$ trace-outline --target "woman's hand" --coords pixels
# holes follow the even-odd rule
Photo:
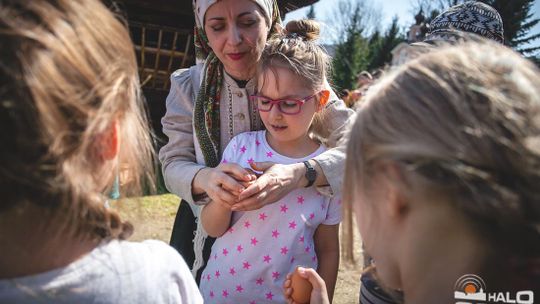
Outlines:
[[[232,211],[246,211],[259,209],[267,204],[275,202],[282,198],[293,190],[299,187],[305,172],[305,166],[301,163],[287,165],[277,164],[269,162],[262,162],[251,164],[252,169],[256,171],[263,171],[264,173],[259,177],[244,190],[240,194],[238,198],[238,202],[232,206]]]
[[[330,303],[326,289],[326,285],[324,281],[317,273],[314,269],[308,268],[298,267],[298,272],[300,276],[308,280],[313,287],[310,298],[310,304],[328,304]],[[283,285],[283,293],[286,300],[288,304],[298,304],[291,298],[293,291],[291,285],[292,281],[291,280],[292,275],[293,274],[289,273],[286,278]]]
[[[238,195],[248,186],[250,182],[256,179],[255,175],[251,170],[243,168],[237,164],[233,163],[222,163],[215,168],[204,168],[197,173],[193,181],[193,194],[199,194],[206,193],[210,199],[222,205],[230,207],[234,205],[238,199]]]

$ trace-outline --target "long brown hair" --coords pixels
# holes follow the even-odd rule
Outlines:
[[[399,68],[381,81],[370,90],[351,131],[347,151],[344,199],[349,206],[354,203],[359,182],[369,188],[371,170],[379,161],[393,161],[405,168],[404,173],[426,180],[426,185],[440,189],[456,208],[471,219],[480,234],[486,237],[493,246],[497,261],[528,263],[540,257],[540,72],[534,65],[506,47],[490,42],[466,42],[425,54]]]
[[[153,181],[153,147],[140,93],[136,62],[132,44],[125,24],[113,16],[101,2],[96,0],[8,0],[0,2],[0,97],[0,141],[4,145],[0,151],[0,198],[0,211],[29,204],[43,207],[45,214],[64,219],[66,227],[77,234],[100,238],[129,236],[130,225],[121,221],[118,215],[104,207],[103,186],[112,183],[119,164],[127,164],[131,168],[132,190],[140,192],[141,181]],[[99,157],[99,138],[114,126],[115,122],[119,125],[120,148],[117,162],[105,161]]]

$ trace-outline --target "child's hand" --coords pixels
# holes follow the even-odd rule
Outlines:
[[[277,201],[298,187],[299,181],[303,175],[300,175],[299,172],[305,169],[303,163],[286,165],[269,162],[259,162],[250,164],[255,171],[261,171],[264,173],[255,180],[255,182],[241,192],[238,201],[232,209],[234,211],[246,211],[260,209],[266,205]]]
[[[299,267],[295,270],[301,278],[307,279],[313,288],[311,292],[310,299],[310,304],[329,304],[328,293],[327,295],[326,285],[324,281],[313,268],[307,268]],[[296,302],[292,299],[293,290],[292,285],[292,279],[293,273],[289,273],[286,278],[283,285],[283,293],[286,300],[288,304],[303,304]]]
[[[248,181],[237,179],[235,180],[240,184],[245,188],[246,188],[253,184],[261,174],[258,173],[253,170],[254,169],[248,168],[244,168],[248,173],[251,177],[251,179],[252,180]],[[236,196],[238,197],[239,196],[241,192],[235,191],[231,192]]]

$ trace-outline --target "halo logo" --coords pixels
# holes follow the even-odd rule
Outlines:
[[[500,303],[527,304],[534,304],[534,292],[530,290],[519,291],[515,295],[509,292],[491,292],[487,293],[486,285],[482,278],[476,275],[468,274],[459,278],[456,282],[454,289],[454,297],[457,301],[456,304],[477,304]]]

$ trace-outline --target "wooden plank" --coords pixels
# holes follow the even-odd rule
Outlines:
[[[187,55],[183,52],[173,51],[164,49],[160,49],[159,52],[160,52],[160,56],[164,56],[173,58],[181,58],[186,56]],[[145,53],[152,54],[157,54],[158,52],[158,48],[148,47],[144,47],[144,49]],[[140,51],[142,52],[143,47],[136,44],[135,49],[136,51]]]

